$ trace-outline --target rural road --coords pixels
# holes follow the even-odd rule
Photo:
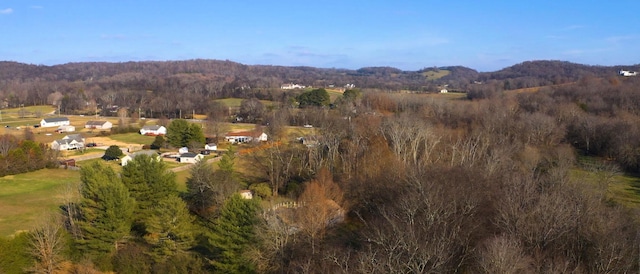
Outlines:
[[[181,166],[170,169],[170,171],[177,172],[189,169],[190,168],[194,165],[193,164],[189,164],[187,165]],[[212,163],[217,161],[221,159],[221,156],[219,156],[207,160],[207,163]]]

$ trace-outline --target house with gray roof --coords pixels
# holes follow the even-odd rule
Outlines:
[[[52,118],[46,118],[41,120],[40,122],[40,126],[43,127],[55,127],[66,126],[70,125],[70,120],[66,117],[54,117]]]

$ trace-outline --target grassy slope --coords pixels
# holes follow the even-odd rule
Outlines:
[[[62,191],[68,183],[77,184],[80,176],[78,172],[69,170],[59,169],[46,169],[23,174],[1,177],[0,180],[0,235],[7,236],[12,234],[20,230],[25,230],[31,228],[45,212],[55,211],[61,203]]]
[[[426,71],[421,74],[426,77],[429,81],[438,79],[448,75],[451,73],[449,70],[440,70],[436,71]]]
[[[629,207],[640,208],[640,178],[635,176],[629,175],[619,171],[613,166],[609,166],[609,163],[596,157],[584,156],[578,156],[579,166],[571,170],[570,175],[574,180],[591,185],[596,188],[606,192],[607,199],[611,199],[613,201]]]
[[[224,98],[226,99],[220,99],[214,100],[214,101],[220,102],[224,104],[228,107],[235,108],[239,108],[241,104],[241,102],[245,99],[241,98]],[[259,100],[266,106],[270,106],[274,104],[274,102],[273,101],[265,100]]]

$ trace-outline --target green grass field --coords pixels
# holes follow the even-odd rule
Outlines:
[[[149,145],[155,140],[155,136],[148,136],[142,135],[138,133],[125,133],[123,134],[118,134],[110,135],[109,138],[116,141],[132,144],[136,144]]]
[[[187,170],[176,172],[176,179],[177,187],[178,191],[182,192],[186,192],[187,190],[186,182],[190,175],[190,169],[187,169]]]
[[[213,101],[224,103],[227,107],[234,108],[239,108],[241,104],[241,102],[245,99],[239,98],[226,98],[224,99],[217,99]],[[265,100],[260,100],[261,103],[263,103],[265,107],[273,105],[274,103],[273,101]]]
[[[393,93],[389,94],[389,96],[398,100],[422,100],[427,99],[431,100],[431,99],[454,100],[459,100],[466,99],[466,93],[449,92],[447,93]]]
[[[598,189],[604,190],[608,199],[626,206],[636,208],[640,207],[640,178],[626,174],[620,171],[613,166],[610,166],[604,161],[595,157],[583,156],[578,156],[578,161],[582,168],[573,168],[570,173],[571,178],[580,182],[588,184]]]
[[[343,92],[342,90],[334,89],[325,89],[329,95],[330,99],[330,102],[333,103],[339,98],[342,97]]]
[[[0,179],[0,235],[5,236],[9,236],[20,230],[28,230],[47,212],[52,212],[58,209],[62,202],[63,190],[69,183],[74,184],[79,184],[79,172],[70,170],[60,169],[45,169],[37,171],[23,174],[1,177]]]
[[[449,70],[440,70],[436,71],[426,71],[421,74],[426,77],[428,81],[439,79],[451,73]]]

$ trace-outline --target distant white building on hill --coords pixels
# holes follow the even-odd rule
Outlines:
[[[167,129],[163,126],[157,125],[154,125],[150,126],[145,126],[140,130],[140,134],[143,135],[155,136],[162,135],[166,135],[167,131]]]
[[[288,84],[283,84],[281,87],[281,89],[285,90],[292,89],[304,89],[305,87],[306,86],[290,83]]]
[[[619,75],[624,76],[637,76],[638,74],[638,72],[634,71],[620,70],[619,73]]]

